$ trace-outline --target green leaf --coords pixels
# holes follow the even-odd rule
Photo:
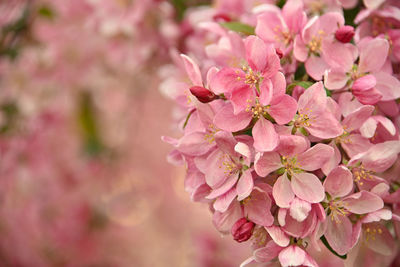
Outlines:
[[[96,118],[96,112],[92,97],[89,93],[82,93],[80,100],[80,104],[78,114],[78,119],[82,130],[85,147],[85,151],[92,156],[96,156],[100,154],[104,149],[103,143],[101,141],[98,129],[98,124]]]
[[[310,87],[310,86],[314,84],[313,83],[309,81],[294,81],[294,82],[288,85],[286,92],[287,94],[291,95],[295,86],[300,86],[306,89]]]
[[[39,15],[46,18],[51,19],[53,19],[55,15],[53,10],[48,6],[46,5],[42,5],[44,6],[39,7],[38,12]]]
[[[223,22],[225,23],[221,23],[220,25],[232,31],[240,33],[247,35],[254,35],[255,33],[255,29],[253,26],[239,22]]]
[[[347,254],[345,255],[339,255],[337,252],[333,250],[326,239],[324,235],[321,238],[321,240],[323,243],[333,254],[342,259],[346,259],[347,258]]]

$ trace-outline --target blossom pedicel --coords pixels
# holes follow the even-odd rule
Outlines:
[[[366,259],[374,266],[390,266],[398,254],[400,186],[398,170],[400,148],[399,129],[400,125],[399,106],[400,91],[398,34],[400,30],[399,1],[316,1],[288,0],[283,6],[272,1],[237,1],[219,0],[212,8],[189,12],[184,19],[197,21],[189,35],[184,39],[180,58],[177,50],[171,50],[176,66],[174,75],[165,78],[162,87],[164,93],[177,101],[183,136],[177,139],[164,137],[174,148],[169,157],[170,162],[185,164],[187,169],[185,187],[193,201],[209,203],[214,225],[223,234],[231,234],[235,241],[251,243],[254,253],[241,266],[254,262],[263,263],[279,263],[283,266],[328,266],[327,259],[339,266],[362,266]]]

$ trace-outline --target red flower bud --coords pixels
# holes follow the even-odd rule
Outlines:
[[[231,20],[230,16],[227,14],[222,13],[218,13],[213,16],[213,20],[217,22],[230,22]]]
[[[275,49],[276,53],[281,60],[283,56],[284,55],[282,51],[278,48]]]
[[[190,88],[191,93],[201,102],[203,103],[207,103],[212,101],[218,98],[218,96],[214,94],[214,93],[203,87],[199,86],[194,86]]]
[[[240,219],[232,226],[231,233],[235,241],[236,240],[238,242],[243,242],[248,240],[252,235],[253,230],[255,225],[254,223],[249,221],[245,218],[244,217]]]
[[[335,36],[337,40],[343,43],[349,43],[352,39],[355,33],[354,30],[355,29],[351,26],[346,25],[341,27],[336,31]]]

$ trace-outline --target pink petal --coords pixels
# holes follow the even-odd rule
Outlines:
[[[228,192],[236,183],[238,179],[238,174],[232,174],[234,175],[230,175],[226,181],[220,186],[217,188],[212,190],[209,195],[206,196],[207,199],[214,199]]]
[[[240,177],[238,182],[236,186],[237,196],[238,194],[238,200],[240,201],[244,199],[249,196],[253,189],[254,184],[252,176],[250,171],[248,170],[244,172],[243,173],[241,177]]]
[[[342,197],[348,195],[351,191],[353,188],[353,176],[351,172],[344,166],[338,166],[330,172],[325,181],[323,185],[326,191],[330,194],[332,198]]]
[[[326,88],[333,90],[335,90],[343,88],[346,84],[349,78],[344,71],[339,69],[338,70],[334,70],[332,69],[326,72],[325,71],[324,79],[324,83]]]
[[[252,159],[253,155],[251,154],[253,154],[248,145],[242,142],[238,142],[235,146],[234,149],[235,151],[245,157],[245,158]]]
[[[374,75],[369,75],[371,74],[367,75],[366,75],[355,80],[352,86],[352,90],[363,91],[365,91],[374,87],[375,87],[376,83],[376,79]]]
[[[282,167],[281,160],[279,154],[275,152],[265,152],[263,153],[258,153],[256,156],[255,161],[255,165],[254,163],[256,173],[260,176],[263,177],[267,176],[270,173]]]
[[[382,95],[382,101],[387,101],[396,99],[400,97],[400,82],[397,78],[390,74],[385,72],[377,72],[379,73],[374,73],[377,83],[375,87]]]
[[[387,142],[377,144],[367,151],[365,155],[363,156],[362,161],[365,168],[372,170],[376,172],[382,172],[391,167],[396,160],[399,152],[400,154],[400,141],[385,141]]]
[[[183,136],[179,141],[177,145],[177,149],[182,153],[188,155],[195,156],[199,156],[204,154],[208,152],[214,145],[209,143],[208,141],[204,139],[204,133],[198,132],[193,132],[195,133],[188,134]]]
[[[319,82],[315,83],[306,90],[300,97],[298,103],[298,108],[300,113],[306,113],[307,110],[313,110],[313,112],[320,112],[325,111],[327,99],[325,90],[324,89],[323,84],[322,82]]]
[[[235,188],[231,188],[230,190],[223,195],[217,198],[213,206],[215,210],[221,212],[225,212],[228,208],[237,195]]]
[[[233,132],[241,130],[245,128],[250,122],[252,118],[252,114],[248,112],[244,111],[236,115],[234,115],[233,110],[233,106],[229,104],[228,104],[219,110],[214,119],[214,123],[217,127],[221,129],[229,132]]]
[[[254,70],[262,73],[265,78],[269,78],[275,75],[278,71],[280,67],[280,62],[279,58],[276,54],[273,45],[268,45],[261,39],[255,36],[248,36],[245,41],[246,53],[246,57],[250,67]]]
[[[235,115],[241,112],[246,110],[246,109],[249,105],[249,101],[253,100],[254,99],[254,95],[253,90],[248,86],[244,86],[244,87],[234,90],[231,95],[230,99],[232,104],[234,108],[234,113]]]
[[[254,126],[252,131],[254,140],[254,148],[258,151],[262,152],[266,152],[274,150],[277,146],[279,142],[278,134],[276,132],[274,127],[272,123],[261,116],[258,120]]]
[[[300,35],[297,35],[294,42],[294,50],[293,50],[295,58],[298,60],[302,62],[304,62],[307,60],[308,56],[308,50]]]
[[[357,109],[353,112],[346,116],[342,122],[343,128],[348,132],[350,132],[354,130],[358,130],[361,126],[371,115],[374,110],[374,106],[368,105],[364,105]]]
[[[271,43],[276,41],[275,37],[277,34],[275,30],[273,29],[277,29],[286,30],[285,24],[284,26],[283,23],[283,19],[281,16],[278,12],[271,11],[267,11],[257,16],[257,25],[255,29],[256,35],[258,36],[266,42],[267,42]]]
[[[364,137],[359,134],[350,134],[350,135],[346,137],[342,142],[341,140],[341,145],[342,147],[350,158],[356,155],[357,154],[362,153],[366,151],[370,148],[372,147],[372,145],[368,139]]]
[[[205,172],[205,178],[206,182],[210,187],[215,188],[216,188],[222,185],[228,177],[228,175],[226,172],[225,168],[223,168],[223,163],[225,159],[226,161],[226,156],[222,151],[217,149],[218,150],[214,150],[207,158],[206,163],[207,168]]]
[[[210,81],[210,89],[216,94],[229,93],[240,88],[242,88],[246,86],[244,82],[245,77],[245,73],[240,69],[228,68],[223,68],[212,77]]]
[[[286,92],[286,80],[284,74],[281,72],[277,72],[271,79],[273,91],[273,99],[281,95],[284,95]]]
[[[272,101],[273,95],[273,86],[271,80],[266,78],[267,79],[264,79],[260,85],[260,94],[259,99],[261,104],[265,106],[270,104],[271,99]]]
[[[327,222],[327,228],[325,234],[325,236],[329,244],[335,252],[336,251],[340,255],[344,255],[350,250],[352,235],[352,225],[350,221],[347,217],[342,215],[339,215],[335,217],[337,221],[333,218],[328,218]]]
[[[208,200],[206,198],[206,197],[210,192],[211,188],[206,184],[202,184],[195,189],[193,191],[191,194],[191,201],[198,202],[208,202]]]
[[[277,257],[282,248],[276,244],[275,243],[273,240],[269,241],[265,247],[261,248],[258,249],[254,251],[254,256],[256,261],[259,262],[268,262],[272,260]]]
[[[290,238],[288,236],[280,227],[273,225],[272,226],[266,227],[265,228],[275,243],[281,247],[286,247],[288,246],[290,242]]]
[[[292,97],[288,95],[284,94],[274,99],[272,103],[271,102],[271,106],[268,110],[268,112],[275,120],[279,125],[285,124],[292,120],[297,111],[297,104],[296,100]]]
[[[343,129],[341,125],[338,120],[334,117],[332,113],[327,112],[317,113],[316,112],[311,115],[313,116],[310,123],[310,126],[305,127],[313,136],[324,139],[328,139],[337,137],[343,134]]]
[[[378,196],[374,194],[367,191],[361,191],[343,199],[343,202],[346,209],[351,212],[357,214],[363,214],[376,211],[382,208],[383,208],[384,204],[382,199]]]
[[[283,267],[292,266],[299,266],[303,264],[305,260],[306,255],[305,251],[296,245],[291,245],[279,253],[279,260],[280,262]]]
[[[272,194],[277,205],[278,206],[282,208],[289,208],[291,203],[295,196],[292,190],[290,182],[287,176],[286,171],[283,175],[278,178],[273,187],[273,189]]]
[[[299,222],[301,222],[305,220],[311,210],[311,204],[308,202],[300,199],[296,197],[297,198],[294,198],[290,205],[290,213],[291,217]]]
[[[314,174],[308,173],[294,173],[292,177],[291,184],[292,189],[296,196],[311,203],[318,203],[322,201],[325,197],[325,192],[320,180]]]
[[[334,140],[329,143],[329,144],[334,150],[334,156],[331,157],[328,162],[327,161],[321,169],[325,175],[327,175],[340,163],[341,159],[341,154],[339,150],[336,145],[335,141]]]
[[[237,142],[235,138],[233,136],[231,132],[222,131],[218,131],[214,136],[215,142],[216,143],[218,148],[224,152],[232,156],[236,155],[234,148]]]
[[[302,28],[306,20],[307,20],[305,12],[303,10],[303,1],[292,0],[286,2],[282,9],[282,14],[288,27],[292,33],[298,33]]]
[[[198,66],[192,59],[187,56],[183,54],[181,54],[181,57],[183,61],[185,68],[186,71],[193,85],[200,86],[204,86],[202,82],[202,78],[200,70]]]
[[[230,233],[233,225],[236,221],[243,217],[243,215],[240,203],[236,201],[234,201],[225,212],[221,213],[222,212],[216,211],[214,212],[212,221],[217,230],[223,233]]]
[[[282,155],[288,157],[292,157],[297,155],[305,151],[309,148],[309,144],[307,139],[306,138],[302,136],[292,135],[280,135],[280,140],[279,145],[277,151]]]
[[[324,61],[333,69],[341,69],[347,71],[351,70],[353,63],[352,50],[342,43],[330,40],[324,40],[322,43],[322,47],[323,53],[322,53]]]
[[[359,102],[365,105],[373,105],[377,103],[381,100],[382,96],[382,95],[376,88],[373,88],[363,91],[352,90],[354,96],[356,97]]]
[[[393,253],[396,247],[396,244],[392,236],[392,235],[387,228],[387,227],[381,224],[377,223],[371,223],[369,224],[364,225],[364,229],[367,228],[374,229],[378,231],[377,229],[381,229],[382,233],[379,233],[375,234],[375,239],[371,240],[370,239],[367,243],[368,248],[382,255],[383,256],[389,256],[393,255]]]
[[[322,57],[314,56],[316,55],[311,54],[311,55],[305,63],[305,68],[307,72],[313,79],[318,81],[322,80],[323,75],[325,71],[329,69],[329,66]]]
[[[266,192],[260,191],[256,188],[254,188],[253,192],[252,192],[248,201],[244,204],[244,208],[245,216],[251,221],[259,225],[268,226],[272,225],[274,218],[272,215],[270,210],[271,206],[271,201]]]
[[[299,155],[298,155],[297,159],[297,163],[298,163],[300,168],[307,171],[313,171],[318,169],[322,167],[325,163],[329,161],[330,158],[334,156],[334,150],[331,146],[319,143],[315,145],[306,151]]]
[[[385,62],[388,55],[389,49],[389,42],[385,39],[380,38],[376,38],[369,41],[360,48],[360,53],[359,66],[358,70],[362,73],[374,71],[379,71],[382,67]]]

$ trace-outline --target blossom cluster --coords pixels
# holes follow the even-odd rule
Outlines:
[[[187,27],[191,30],[180,50],[170,49],[175,66],[167,66],[159,72],[164,79],[160,89],[163,93],[177,102],[176,125],[184,132],[180,138],[162,137],[175,148],[168,156],[169,162],[186,165],[185,189],[193,201],[208,203],[215,227],[222,233],[230,235],[238,242],[250,241],[254,253],[241,266],[254,262],[274,264],[278,262],[283,266],[325,266],[319,254],[327,251],[349,266],[361,266],[367,257],[370,264],[389,266],[399,252],[400,222],[399,158],[400,148],[400,83],[399,79],[400,47],[400,6],[398,1],[365,0],[361,2],[350,0],[328,1],[291,0],[285,1],[230,1],[219,0],[211,7],[193,11],[186,16]]]

